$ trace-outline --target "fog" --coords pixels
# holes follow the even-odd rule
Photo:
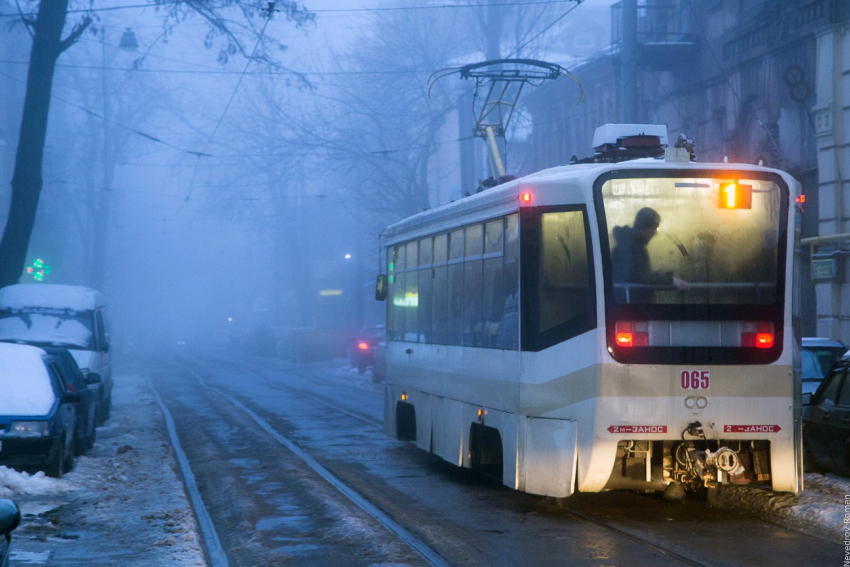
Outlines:
[[[190,9],[171,14],[173,4],[71,1],[64,36],[88,14],[94,21],[76,43],[59,56],[55,73],[42,172],[44,183],[26,265],[40,258],[51,268],[43,281],[101,288],[108,298],[116,345],[162,347],[181,344],[232,345],[277,352],[290,329],[320,329],[336,339],[385,320],[385,304],[374,301],[374,280],[379,271],[379,234],[384,227],[414,213],[475,193],[479,181],[492,175],[482,138],[472,138],[472,84],[454,73],[428,86],[432,73],[467,63],[503,57],[533,58],[559,64],[577,74],[585,96],[579,105],[579,88],[566,78],[526,87],[506,137],[507,173],[521,175],[591,154],[592,129],[606,122],[667,123],[672,138],[686,132],[711,159],[736,158],[800,171],[809,170],[815,151],[806,114],[814,99],[795,105],[764,99],[751,112],[766,128],[746,117],[745,82],[729,83],[734,62],[713,63],[708,52],[677,54],[663,65],[647,60],[636,63],[637,102],[629,115],[617,98],[621,77],[612,25],[620,25],[609,0],[546,2],[455,1],[450,8],[444,0],[303,0],[309,18],[299,24],[287,17],[288,2],[278,2],[270,19],[264,2],[207,2],[212,20]],[[0,174],[0,222],[7,217],[31,43],[25,26],[16,25],[16,2],[0,0]],[[710,42],[746,17],[719,3],[721,16],[683,3],[662,18],[670,25],[662,41],[686,43],[700,24],[714,25],[700,36]],[[814,73],[811,49],[765,70],[763,92],[784,85],[780,70],[795,60],[810,83]],[[643,19],[657,3],[640,1]],[[34,14],[38,1],[22,2],[25,12]],[[704,115],[701,120],[689,115],[688,104]],[[211,24],[227,33],[213,35]]]

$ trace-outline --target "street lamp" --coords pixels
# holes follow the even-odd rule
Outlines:
[[[138,47],[138,42],[134,33],[130,27],[127,27],[123,33],[120,40],[119,47],[125,50],[136,50]]]

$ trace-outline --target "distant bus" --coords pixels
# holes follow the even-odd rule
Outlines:
[[[616,488],[665,490],[672,483],[698,493],[727,483],[760,485],[795,494],[802,490],[799,354],[794,275],[798,246],[794,203],[801,186],[786,172],[753,165],[694,163],[679,149],[668,149],[666,159],[596,160],[546,170],[410,217],[387,228],[382,236],[387,268],[387,369],[384,418],[385,431],[459,466],[481,470],[517,490],[557,497]],[[645,146],[647,137],[622,135],[613,146]]]

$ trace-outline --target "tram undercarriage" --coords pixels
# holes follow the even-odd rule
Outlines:
[[[683,494],[681,489],[693,495],[703,495],[706,489],[715,488],[722,484],[743,485],[771,485],[770,442],[765,440],[720,440],[688,439],[677,441],[623,440],[618,443],[615,463],[605,489],[661,490],[674,494]]]

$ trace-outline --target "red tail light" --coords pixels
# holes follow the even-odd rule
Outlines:
[[[368,350],[369,348],[369,344],[366,342],[360,341],[362,342],[358,342],[357,347],[361,350]]]
[[[765,348],[773,348],[775,339],[773,324],[770,322],[749,322],[742,325],[741,346],[746,347]]]
[[[615,341],[617,346],[624,347],[648,346],[648,324],[645,322],[617,322],[615,328]]]

